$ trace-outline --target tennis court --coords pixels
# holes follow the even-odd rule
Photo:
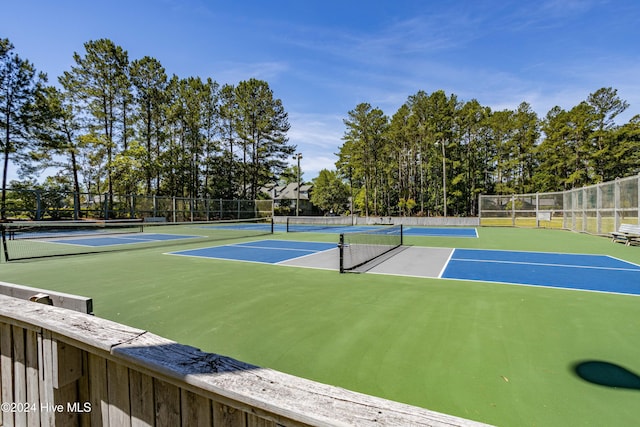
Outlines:
[[[260,240],[226,245],[174,252],[169,253],[169,255],[241,261],[259,263],[277,264],[298,259],[320,254],[326,251],[331,251],[335,254],[336,244],[329,243],[314,242],[279,240]]]
[[[142,243],[159,242],[163,242],[175,240],[190,239],[199,239],[203,236],[191,235],[161,234],[157,233],[138,233],[136,234],[128,234],[120,236],[108,235],[110,236],[94,236],[58,238],[43,238],[38,241],[52,244],[73,245],[91,247],[100,247],[116,245],[129,245]]]
[[[320,217],[320,220],[314,224],[308,224],[309,218],[302,218],[300,223],[291,221],[296,218],[289,218],[288,224],[275,224],[275,231],[294,233],[296,232],[311,233],[328,233],[332,234],[355,233],[374,231],[392,224],[365,225],[333,224],[324,217]],[[404,226],[404,234],[410,236],[435,237],[449,237],[478,238],[477,228],[468,227],[438,227],[416,226]]]
[[[604,255],[555,253],[543,252],[467,249],[458,249],[415,247],[410,247],[370,269],[371,273],[463,280],[482,282],[524,285],[635,295],[640,295],[640,265]]]
[[[560,288],[640,295],[640,265],[621,260],[610,256],[577,254],[509,251],[455,249],[441,277],[462,280],[511,283]]]
[[[153,223],[144,223],[138,220],[110,221],[20,221],[0,225],[3,250],[3,259],[11,261],[84,254],[88,253],[116,251],[160,247],[173,244],[191,244],[273,234],[273,223],[271,218],[254,218],[245,220],[206,222],[176,223],[161,222]]]
[[[640,415],[637,389],[598,384],[583,372],[585,367],[615,366],[630,375],[639,373],[640,331],[637,326],[640,248],[616,244],[600,237],[554,230],[481,227],[476,238],[411,235],[407,226],[405,246],[388,260],[375,265],[365,274],[338,274],[337,236],[332,233],[252,233],[193,226],[150,227],[142,233],[208,237],[106,246],[112,250],[57,243],[46,243],[58,252],[84,253],[80,256],[49,257],[31,262],[11,261],[0,264],[0,280],[93,298],[95,315],[164,336],[182,343],[258,365],[349,389],[501,426],[636,425]],[[44,255],[45,243],[29,239],[6,240],[10,255]],[[248,262],[223,257],[232,250],[251,254]],[[221,248],[187,257],[166,254],[207,249]],[[314,268],[281,268],[287,266]]]
[[[590,291],[640,295],[640,265],[603,255],[516,251],[417,247],[401,247],[379,260],[375,260],[364,266],[359,272],[406,276],[537,286]],[[169,255],[272,264],[300,267],[335,270],[339,269],[339,253],[336,243],[268,239],[173,252]]]

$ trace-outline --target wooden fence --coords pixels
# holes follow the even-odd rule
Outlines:
[[[148,332],[68,309],[0,295],[0,336],[1,426],[240,426],[244,427],[311,426],[481,426],[475,422],[314,382],[269,369],[261,368],[174,342]]]

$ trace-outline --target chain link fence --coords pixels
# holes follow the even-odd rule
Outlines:
[[[561,192],[509,195],[483,195],[479,196],[480,215],[480,226],[509,226],[559,228],[594,234],[607,234],[618,229],[622,223],[640,224],[640,175],[634,176],[572,190]]]
[[[273,200],[234,200],[135,195],[115,195],[35,190],[17,190],[9,189],[7,193],[6,210],[6,217],[10,219],[45,220],[115,219],[148,218],[156,218],[171,222],[200,221],[231,219],[247,219],[273,216]]]

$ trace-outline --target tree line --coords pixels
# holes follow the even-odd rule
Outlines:
[[[338,174],[353,195],[354,209],[367,215],[478,215],[478,194],[509,194],[559,191],[611,180],[640,172],[640,115],[635,116],[626,124],[617,124],[615,118],[630,106],[618,96],[616,88],[600,88],[568,111],[556,106],[541,119],[525,101],[514,110],[493,111],[476,100],[462,102],[455,94],[447,95],[442,89],[432,93],[420,91],[413,95],[390,117],[367,103],[359,103],[344,120],[345,130],[336,165]]]
[[[106,38],[84,43],[85,52],[73,54],[74,65],[58,77],[58,85],[49,85],[46,74],[37,72],[33,64],[19,56],[8,39],[0,39],[0,125],[3,131],[0,145],[3,154],[2,213],[4,219],[9,161],[18,166],[20,177],[35,184],[33,177],[46,168],[55,168],[57,175],[48,178],[48,184],[67,191],[116,194],[142,194],[197,198],[257,199],[261,187],[276,180],[287,171],[287,160],[297,148],[289,143],[287,133],[290,127],[282,101],[275,97],[267,82],[253,78],[234,85],[220,84],[211,78],[169,76],[159,61],[152,57],[130,60],[127,51]]]
[[[130,61],[127,51],[107,39],[85,42],[83,53],[73,53],[73,65],[53,84],[28,61],[19,56],[8,39],[0,39],[0,147],[3,155],[2,214],[4,218],[8,167],[10,160],[19,167],[22,187],[37,183],[33,178],[48,167],[59,172],[46,180],[49,187],[64,191],[118,194],[141,194],[196,198],[259,198],[261,188],[297,172],[286,163],[296,149],[288,142],[289,116],[266,82],[254,78],[234,85],[220,84],[211,78],[169,76],[158,60],[148,56]],[[630,106],[610,87],[599,89],[568,111],[555,106],[541,119],[525,101],[514,110],[493,111],[476,100],[462,101],[453,93],[417,91],[391,116],[365,102],[348,112],[335,171],[323,171],[316,179],[312,201],[323,210],[339,213],[352,209],[366,215],[477,215],[478,194],[502,194],[559,191],[640,173],[640,116],[636,115],[628,123],[619,124],[614,120]]]

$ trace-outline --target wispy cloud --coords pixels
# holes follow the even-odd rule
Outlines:
[[[314,114],[294,112],[289,114],[291,128],[288,134],[290,143],[296,145],[299,152],[303,154],[301,168],[305,180],[309,180],[318,175],[319,171],[323,169],[334,170],[337,158],[335,155],[342,144],[343,117],[335,114]]]
[[[288,62],[283,61],[251,62],[239,62],[225,61],[214,64],[217,69],[213,71],[212,75],[219,81],[232,84],[252,78],[269,81],[275,81],[290,69]]]
[[[299,113],[294,112],[289,115],[291,129],[288,134],[292,142],[298,141],[306,145],[324,149],[328,148],[330,149],[341,145],[342,133],[340,129],[343,125],[343,116],[332,114],[321,114]]]

